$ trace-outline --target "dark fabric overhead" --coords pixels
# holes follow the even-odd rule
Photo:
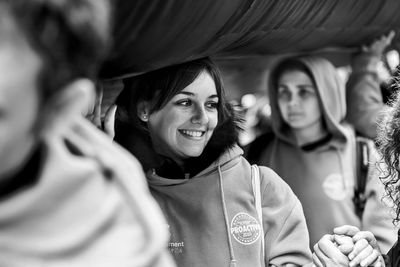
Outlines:
[[[394,0],[115,0],[116,5],[115,9],[114,46],[101,71],[101,78],[106,79],[124,77],[205,56],[219,56],[224,57],[256,55],[265,55],[318,50],[328,47],[343,49],[359,46],[393,29],[398,32],[393,46],[399,47],[400,33],[400,0]]]

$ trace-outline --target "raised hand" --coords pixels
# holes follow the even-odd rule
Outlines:
[[[371,44],[361,46],[361,51],[365,53],[369,53],[380,57],[388,46],[390,45],[395,35],[395,33],[392,29],[387,35],[383,35],[379,38],[374,40]]]

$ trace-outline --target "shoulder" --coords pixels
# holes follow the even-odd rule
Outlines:
[[[298,200],[296,196],[288,184],[274,171],[270,168],[263,166],[259,166],[261,182],[261,190],[263,197],[263,202],[267,201],[271,203],[279,203],[284,202],[288,204],[291,203],[295,205]]]
[[[275,171],[268,167],[264,166],[259,166],[260,173],[262,184],[263,186],[264,184],[265,189],[269,189],[266,187],[276,188],[289,189],[290,191],[290,187],[288,185]]]

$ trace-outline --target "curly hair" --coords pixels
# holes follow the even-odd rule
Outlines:
[[[66,85],[77,78],[84,78],[95,79],[101,62],[104,60],[110,44],[110,26],[111,7],[108,0],[0,0],[0,16],[3,20],[7,19],[16,25],[15,31],[20,32],[41,59],[43,64],[38,79],[38,84],[39,91],[44,101]]]
[[[400,93],[397,93],[390,103],[383,120],[379,125],[378,129],[377,146],[385,165],[386,166],[380,168],[382,173],[381,180],[383,182],[387,196],[393,201],[396,215],[393,221],[397,225],[400,221]]]

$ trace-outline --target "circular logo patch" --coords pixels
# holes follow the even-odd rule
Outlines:
[[[238,242],[242,244],[248,245],[252,244],[257,241],[260,236],[261,230],[260,225],[257,220],[253,217],[245,213],[241,212],[241,213],[236,214],[232,220],[231,225],[231,233]]]
[[[346,196],[346,192],[345,187],[343,183],[343,179],[341,175],[339,174],[331,174],[325,179],[322,185],[324,191],[327,196],[334,200],[338,201],[343,200]]]

